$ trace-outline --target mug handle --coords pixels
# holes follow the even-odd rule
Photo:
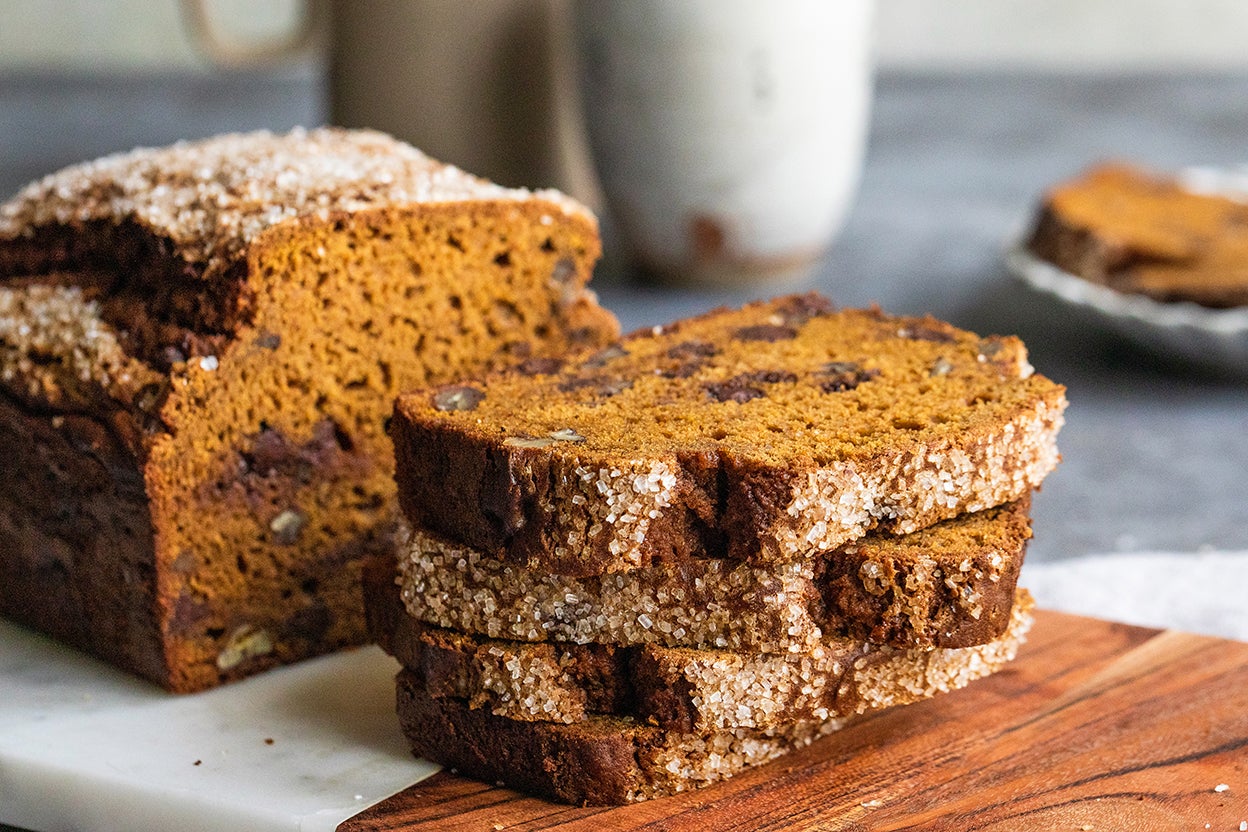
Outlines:
[[[218,67],[226,69],[245,69],[266,66],[295,57],[322,40],[323,33],[328,29],[329,0],[303,0],[304,12],[302,25],[288,36],[273,38],[250,45],[239,45],[222,38],[218,29],[214,26],[208,11],[208,0],[183,0],[180,4],[183,19],[196,47]]]

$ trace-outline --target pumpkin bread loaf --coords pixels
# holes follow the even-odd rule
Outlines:
[[[376,132],[318,131],[227,136],[155,150],[140,150],[68,168],[26,188],[0,209],[0,578],[0,612],[180,692],[199,689],[366,638],[359,584],[362,558],[386,545],[394,514],[393,455],[384,426],[396,393],[527,359],[533,361],[613,341],[617,325],[584,288],[599,250],[596,223],[586,210],[558,193],[504,189],[437,162]]]
[[[1160,301],[1189,301],[1209,307],[1228,307],[1248,304],[1248,204],[1217,195],[1193,192],[1177,181],[1120,164],[1109,164],[1095,167],[1078,178],[1055,187],[1047,195],[1027,246],[1033,253],[1072,274],[1121,292],[1145,295]]]
[[[657,645],[783,653],[809,651],[827,639],[851,638],[902,647],[959,647],[984,643],[1001,635],[1009,622],[1016,582],[1031,532],[1025,500],[942,522],[927,529],[900,537],[876,533],[840,548],[787,563],[760,564],[705,557],[596,576],[575,577],[516,566],[418,529],[400,528],[398,570],[408,615],[429,625],[508,640]]]
[[[1018,499],[1037,486],[1058,461],[1055,440],[1065,406],[1064,389],[1033,372],[1018,338],[977,336],[934,319],[895,317],[877,311],[837,310],[816,294],[758,303],[640,332],[611,347],[561,360],[537,361],[481,380],[420,390],[399,397],[392,426],[401,506],[412,523],[502,561],[564,576],[589,576],[713,556],[758,563],[784,563],[842,546],[875,529],[905,535],[949,518]]]
[[[687,733],[732,728],[776,728],[796,720],[829,719],[907,703],[962,687],[999,669],[1014,656],[1029,627],[1031,603],[1025,590],[1019,590],[1004,634],[984,644],[951,649],[898,649],[853,639],[827,639],[812,651],[784,654],[647,645],[532,643],[489,638],[421,624],[405,613],[391,569],[368,570],[365,587],[374,640],[420,678],[429,696],[464,700],[467,704],[513,720],[574,723],[594,714],[624,716],[671,731]]]

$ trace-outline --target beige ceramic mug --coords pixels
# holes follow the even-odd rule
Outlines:
[[[721,285],[794,282],[806,274],[835,238],[855,193],[866,137],[872,77],[870,0],[577,0],[573,5],[573,28],[581,81],[581,95],[601,191],[622,235],[639,262],[670,281]]]

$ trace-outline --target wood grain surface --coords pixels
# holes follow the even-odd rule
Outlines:
[[[555,804],[442,772],[340,824],[338,832],[376,832],[380,830],[699,830],[1129,830],[1237,830],[1248,817],[1248,644],[1040,611],[1027,645],[1010,668],[965,690],[866,717],[802,751],[704,790],[624,807],[580,808]]]

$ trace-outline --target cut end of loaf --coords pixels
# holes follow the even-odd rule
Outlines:
[[[546,206],[487,203],[472,211],[437,205],[419,212],[387,211],[283,231],[253,255],[257,293],[256,333],[230,345],[211,372],[192,367],[190,382],[164,409],[173,432],[153,449],[149,478],[169,550],[202,553],[194,574],[167,582],[166,599],[188,595],[215,599],[186,644],[197,662],[213,661],[223,676],[234,675],[220,660],[229,642],[197,636],[224,627],[227,637],[242,627],[269,632],[278,661],[294,657],[362,640],[363,620],[358,591],[360,559],[389,545],[386,535],[394,513],[393,452],[384,427],[399,390],[529,358],[537,358],[610,337],[615,322],[581,289],[597,251],[591,228],[583,223],[542,224]],[[308,614],[315,617],[310,639],[298,629]],[[268,349],[265,333],[281,333],[281,342]],[[264,467],[276,447],[275,472]],[[222,550],[233,556],[223,564],[214,554]],[[253,668],[267,657],[247,656]]]

